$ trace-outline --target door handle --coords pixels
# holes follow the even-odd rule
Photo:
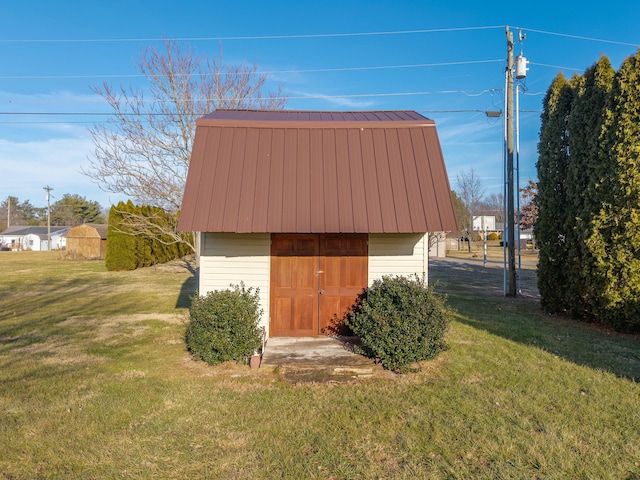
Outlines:
[[[324,290],[320,290],[319,293],[321,295],[322,295],[326,292]]]

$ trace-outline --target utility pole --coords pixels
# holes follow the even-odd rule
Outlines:
[[[11,216],[11,196],[8,197],[7,206],[7,228],[8,228],[12,225],[10,224]]]
[[[514,219],[515,215],[514,208],[514,129],[513,120],[514,110],[513,106],[514,84],[513,78],[514,58],[514,49],[513,34],[507,25],[506,30],[508,52],[506,78],[507,76],[506,87],[507,91],[506,96],[507,103],[506,110],[507,134],[506,163],[507,201],[507,216],[506,220],[507,226],[507,246],[508,268],[508,286],[506,295],[512,297],[516,296],[515,238],[514,232],[515,228]]]
[[[50,212],[50,193],[53,189],[53,188],[47,185],[47,186],[42,188],[48,193],[46,193],[47,207],[47,217],[48,237],[47,235],[48,241],[47,246],[48,246],[47,250],[50,251],[51,249],[51,235]]]

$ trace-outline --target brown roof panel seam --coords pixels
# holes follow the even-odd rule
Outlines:
[[[367,224],[370,231],[377,230],[381,232],[382,228],[381,199],[377,174],[375,167],[375,153],[373,145],[373,133],[370,129],[364,130],[359,131],[360,145],[363,165],[363,170],[365,201],[367,208]]]
[[[325,228],[330,229],[327,231],[339,231],[340,225],[340,208],[338,193],[336,148],[335,129],[323,129],[323,164],[324,168],[325,214],[325,222],[327,218],[327,207],[331,210],[335,210],[335,217],[329,216],[328,218],[333,220],[329,224],[325,223]]]
[[[310,231],[310,227],[311,211],[310,207],[311,197],[311,177],[309,143],[310,141],[308,129],[297,129],[297,133],[299,141],[296,155],[298,163],[297,176],[295,183],[296,192],[295,209],[295,221],[297,231]]]
[[[260,180],[257,185],[253,193],[254,197],[253,208],[253,216],[250,223],[251,227],[250,232],[266,230],[266,226],[267,214],[269,206],[269,197],[268,188],[271,183],[270,173],[271,163],[270,159],[271,155],[272,131],[269,130],[259,129],[258,160],[258,167],[256,173],[256,179]],[[257,220],[262,220],[263,225],[258,225]]]
[[[351,173],[351,167],[354,160],[350,157],[349,148],[348,130],[343,128],[339,128],[335,130],[336,138],[336,164],[338,184],[338,194],[340,218],[340,232],[354,232],[356,222],[355,215],[355,207],[353,199],[353,194],[354,188]]]
[[[273,138],[271,146],[271,163],[270,175],[273,180],[269,189],[269,206],[267,220],[267,228],[269,231],[282,232],[283,187],[284,189],[284,160],[285,138],[285,128],[273,128]],[[271,208],[273,204],[276,208]]]
[[[412,201],[412,196],[415,192],[410,191],[410,186],[416,187],[412,184],[416,178],[417,174],[415,166],[416,162],[416,156],[413,147],[410,143],[410,132],[405,129],[402,129],[397,131],[400,160],[402,167],[402,171],[404,183],[404,196],[408,205],[409,220],[411,227],[411,231],[419,230],[417,223],[421,223],[417,217],[421,216],[419,210],[422,210],[418,202]],[[403,151],[403,146],[408,143],[411,147],[411,152]],[[419,188],[418,189],[418,195],[421,200]],[[407,136],[409,137],[407,142]]]
[[[396,213],[397,213],[394,195],[393,182],[391,176],[392,169],[389,160],[389,150],[388,141],[386,133],[386,128],[382,128],[377,130],[379,131],[379,146],[384,148],[375,148],[374,142],[374,151],[383,153],[383,155],[376,154],[376,169],[379,171],[385,171],[386,175],[381,178],[386,178],[388,183],[388,189],[381,185],[381,192],[387,192],[391,195],[386,204],[382,198],[381,204],[383,216],[383,233],[392,233],[398,231],[398,227]],[[378,180],[382,177],[378,174]],[[380,168],[382,165],[383,169]],[[385,218],[386,211],[386,220]]]
[[[440,216],[439,208],[438,191],[437,181],[433,170],[431,161],[427,161],[426,165],[428,172],[428,177],[430,184],[428,188],[430,188],[434,195],[435,208],[433,209],[437,212],[439,225],[442,225],[442,220]],[[432,153],[430,147],[430,143],[426,135],[423,135],[424,147],[425,147],[427,159],[432,159]]]
[[[256,182],[258,154],[259,130],[254,128],[248,128],[246,137],[247,143],[245,148],[244,161],[240,186],[240,195],[238,211],[238,218],[236,226],[236,231],[244,231],[248,229],[248,225],[254,215],[254,203]]]
[[[203,162],[203,167],[202,169],[207,177],[201,176],[196,179],[198,187],[194,201],[194,204],[200,196],[200,191],[204,186],[206,190],[211,189],[215,181],[216,177],[217,164],[213,165],[208,165]],[[213,140],[214,146],[213,148],[217,155],[221,146],[220,137],[221,139],[221,129],[219,128],[211,131],[211,132],[204,130],[205,135],[204,137],[205,143],[203,147],[203,151],[208,151],[208,146]],[[197,221],[204,223],[207,227],[209,226],[214,212],[212,211],[214,208],[212,197],[206,204],[207,208],[201,210],[202,214],[198,215],[198,210],[195,210]],[[208,184],[202,180],[209,179],[210,183]],[[217,142],[214,140],[217,135]]]
[[[249,128],[236,129],[234,133],[233,146],[233,150],[230,162],[230,173],[227,179],[227,191],[229,192],[225,197],[225,210],[223,216],[223,228],[227,231],[237,231],[240,217],[240,208],[242,200],[242,193],[243,181],[247,160],[248,132]],[[232,208],[226,206],[231,202]],[[237,162],[238,168],[234,167]]]
[[[364,173],[364,164],[361,145],[362,137],[361,130],[353,129],[347,130],[347,146],[348,156],[357,162],[357,165],[353,161],[349,162],[349,167],[351,183],[351,196],[353,208],[354,225],[354,229],[358,229],[365,225],[366,230],[369,230],[367,206],[366,198],[364,190],[365,186]],[[360,214],[364,218],[357,218]]]
[[[435,196],[434,197],[434,202],[430,202],[427,192],[433,192],[432,187],[425,184],[426,180],[420,173],[420,167],[424,168],[428,173],[427,178],[431,180],[432,176],[429,168],[430,160],[425,144],[426,140],[423,128],[416,132],[411,132],[410,138],[411,144],[416,160],[415,164],[416,174],[423,215],[425,220],[425,230],[430,232],[435,219],[431,219],[431,209],[434,208]],[[423,155],[420,154],[425,151],[426,157]],[[421,165],[420,160],[421,158],[424,159]],[[441,223],[438,217],[438,223]]]

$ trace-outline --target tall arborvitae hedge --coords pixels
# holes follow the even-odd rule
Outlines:
[[[121,202],[110,209],[107,250],[105,261],[108,270],[132,270],[137,268],[150,266],[182,257],[192,252],[186,243],[176,243],[170,235],[163,235],[155,237],[131,230],[124,218],[129,213],[137,216],[144,215],[149,221],[160,225],[164,228],[175,228],[177,224],[177,216],[166,213],[163,209],[157,207],[143,206],[136,206],[130,201],[126,203]],[[185,237],[191,233],[184,233]]]
[[[640,51],[634,56],[626,59],[614,77],[606,117],[601,136],[599,173],[596,186],[600,208],[593,220],[588,245],[594,258],[595,270],[594,286],[599,292],[598,300],[594,305],[595,315],[601,321],[624,331],[640,331]]]
[[[601,165],[600,156],[600,134],[606,115],[607,104],[615,72],[608,58],[603,55],[598,62],[586,70],[580,80],[569,120],[569,132],[570,158],[566,181],[568,210],[572,213],[569,218],[568,253],[568,275],[571,281],[566,287],[567,292],[566,299],[567,309],[571,315],[577,318],[593,318],[593,302],[598,296],[599,287],[594,282],[594,259],[586,241],[590,234],[594,217],[600,211],[599,186]]]
[[[548,90],[543,109],[538,161],[539,191],[537,197],[539,216],[535,231],[540,248],[538,279],[543,307],[551,312],[566,311],[578,318],[598,321],[624,331],[640,331],[640,53],[627,59],[616,73],[605,56],[580,76],[568,82],[561,75],[556,78]]]
[[[136,258],[136,240],[135,236],[126,232],[123,225],[123,212],[132,211],[135,207],[131,201],[126,203],[121,202],[116,205],[111,207],[109,214],[109,218],[107,238],[108,238],[105,259],[106,268],[111,271],[116,270],[131,270],[135,269],[137,265]]]
[[[574,96],[574,88],[561,72],[554,80],[544,99],[539,147],[539,159],[537,165],[539,183],[537,201],[539,211],[535,231],[536,241],[539,247],[538,284],[543,306],[547,311],[556,312],[562,310],[565,302],[564,294],[567,283],[567,268],[568,252],[566,238],[568,233],[566,204],[567,200],[566,181],[569,159],[569,146],[568,121]]]

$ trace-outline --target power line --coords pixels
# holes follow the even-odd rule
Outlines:
[[[569,34],[554,32],[533,29],[527,28],[522,27],[522,30],[526,30],[528,32],[532,32],[549,35],[588,41],[599,42],[620,45],[625,46],[640,47],[640,44],[636,43],[623,42],[619,41],[591,37]]]
[[[50,39],[0,39],[0,43],[117,43],[136,42],[181,41],[236,41],[259,40],[276,40],[353,37],[401,35],[456,32],[481,30],[504,29],[504,25],[489,25],[485,26],[457,27],[446,28],[385,31],[326,33],[308,34],[274,35],[235,36],[221,37],[180,37],[120,38]],[[625,42],[593,37],[520,27],[525,31],[574,39],[620,45],[625,46],[640,47],[640,43]]]
[[[55,121],[0,121],[0,125],[20,125],[43,124],[105,124],[110,122],[106,120],[102,120],[94,121],[96,120],[76,121]],[[486,109],[419,109],[418,113],[479,113],[486,114]],[[521,112],[538,113],[542,112],[538,110],[520,110]],[[155,116],[164,114],[152,114]],[[5,113],[0,112],[0,115],[4,115]],[[77,113],[77,115],[83,115],[85,114]],[[150,114],[144,115],[140,114],[140,116],[146,116]],[[107,116],[111,114],[103,114]]]
[[[105,124],[110,122],[104,120],[96,121],[90,121],[85,121],[0,121],[0,125],[26,125],[47,124],[58,125],[81,124]]]
[[[479,92],[469,92],[462,90],[422,91],[406,92],[369,93],[357,94],[339,94],[333,95],[317,94],[313,94],[297,96],[287,96],[287,100],[338,99],[361,98],[396,97],[403,96],[449,95],[452,94],[460,94],[470,97],[479,97],[488,93],[492,94],[501,91],[501,89],[486,89]],[[22,112],[0,111],[0,115],[103,115],[111,115],[114,113],[90,112]],[[68,99],[63,99],[59,100],[38,101],[22,102],[14,102],[14,104],[37,104],[70,103]],[[147,99],[142,103],[170,103],[174,100],[167,100]],[[73,103],[103,103],[103,100],[97,98],[94,100],[78,100]],[[208,99],[198,99],[189,101],[192,103],[203,101]],[[123,115],[139,115],[135,113],[123,113]],[[153,115],[164,115],[164,113],[156,113]]]
[[[581,72],[585,70],[584,68],[578,68],[562,66],[553,65],[534,62],[528,62],[532,65],[533,65],[552,68],[563,70],[568,70],[572,71]]]
[[[360,93],[336,95],[312,95],[288,96],[287,100],[325,100],[338,99],[361,98],[398,97],[436,95],[445,95],[460,94],[469,97],[479,97],[488,93],[492,94],[501,90],[496,88],[492,88],[476,92],[468,92],[464,90],[449,90],[406,92],[370,93]],[[110,116],[115,114],[112,112],[7,112],[0,111],[0,115],[66,115]],[[166,115],[164,112],[139,114],[131,112],[122,112],[117,115],[136,116],[147,116]],[[70,103],[66,99],[64,100],[50,100],[46,102],[21,102],[24,103],[38,104],[47,103]],[[174,100],[160,100],[150,99],[143,102],[146,103],[170,103]],[[104,103],[97,99],[95,100],[79,100],[73,103]],[[197,99],[189,101],[192,103],[213,99]],[[216,100],[224,100],[224,98],[214,99]],[[18,105],[20,103],[16,102],[14,104]]]
[[[310,69],[296,69],[252,72],[252,74],[261,75],[292,73],[319,73],[332,72],[398,69],[419,68],[466,65],[503,62],[503,59],[462,61],[416,64],[392,65],[375,66],[353,67],[322,68]],[[97,75],[0,75],[0,79],[79,79],[102,78],[134,78],[147,77],[143,74],[115,74]],[[189,76],[206,77],[219,74],[216,73],[200,73]],[[220,72],[220,75],[229,75],[235,73],[227,72]],[[176,77],[188,76],[186,74],[177,74]]]
[[[308,34],[276,35],[239,36],[221,37],[185,37],[171,38],[167,37],[157,38],[114,38],[92,39],[0,39],[0,43],[88,43],[131,42],[151,42],[172,40],[173,41],[227,41],[250,40],[296,39],[349,37],[366,36],[403,35],[433,33],[495,29],[504,28],[504,26],[476,26],[474,27],[458,27],[434,29],[403,30],[395,31],[353,32]]]

